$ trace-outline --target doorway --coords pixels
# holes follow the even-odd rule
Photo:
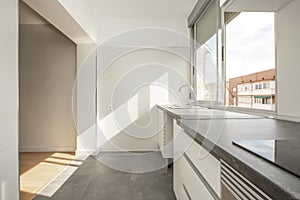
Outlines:
[[[73,87],[76,75],[76,44],[68,38],[29,7],[24,2],[20,1],[19,48],[19,134],[20,180],[21,200],[32,199],[33,196],[64,169],[75,158],[74,154],[76,146],[76,132],[73,118],[72,103]]]

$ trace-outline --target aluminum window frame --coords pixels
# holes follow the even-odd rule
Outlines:
[[[225,79],[224,75],[225,75],[224,71],[223,62],[224,58],[223,39],[223,31],[222,24],[223,18],[222,13],[219,0],[211,0],[203,7],[205,7],[197,19],[194,23],[191,29],[192,29],[192,37],[193,41],[192,50],[191,56],[192,55],[193,66],[192,75],[192,85],[195,92],[196,97],[198,96],[197,93],[198,92],[197,87],[197,73],[194,72],[197,70],[197,64],[196,60],[197,58],[196,54],[197,36],[197,24],[201,19],[211,4],[215,1],[216,3],[216,7],[219,8],[216,24],[216,50],[217,48],[216,55],[216,70],[217,78],[216,76],[217,81],[216,96],[216,100],[212,101],[204,100],[200,100],[196,99],[196,104],[200,106],[211,107],[220,106],[224,106],[225,104],[225,100],[226,94],[224,91],[224,97],[223,97],[220,102],[220,95],[219,93],[222,88],[219,87],[220,83],[220,75],[223,80]],[[219,71],[221,67],[222,72],[219,76]],[[222,82],[225,86],[226,88],[226,82],[225,80],[225,84]]]
[[[278,92],[277,69],[277,56],[276,51],[277,47],[276,32],[276,22],[274,25],[275,42],[274,40],[275,52],[275,99],[276,97],[275,106],[275,110],[268,110],[252,108],[235,107],[226,105],[226,31],[225,16],[226,10],[234,0],[229,0],[221,5],[219,0],[216,0],[217,6],[220,7],[217,18],[218,20],[216,23],[216,28],[222,32],[220,37],[217,30],[217,74],[219,74],[219,66],[222,70],[221,78],[223,83],[219,83],[219,75],[217,77],[217,96],[216,101],[209,101],[197,100],[196,105],[202,106],[230,111],[242,113],[259,115],[273,118],[276,117],[278,109]],[[197,96],[197,81],[196,73],[194,73],[195,68],[197,68],[196,55],[196,45],[193,43],[191,52],[193,64],[193,69],[191,73],[192,81],[192,85],[195,91]],[[197,33],[196,29],[197,23],[201,18],[206,11],[209,6],[214,0],[210,0],[205,6],[205,8],[201,13],[198,18],[194,23],[192,27],[192,39],[197,41]],[[219,90],[223,88],[223,99],[219,100]],[[219,60],[220,53],[222,58]],[[220,88],[219,87],[221,84],[224,86]],[[276,20],[276,16],[274,16],[274,21]],[[254,10],[250,12],[255,12]]]

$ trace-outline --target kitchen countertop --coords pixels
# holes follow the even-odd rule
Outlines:
[[[170,108],[166,105],[157,105],[159,109],[163,110],[163,111],[167,112],[167,114],[177,119],[228,119],[254,119],[265,118],[267,117],[252,115],[239,113],[227,111],[225,110],[209,109],[204,107],[197,107],[180,109],[178,108]]]
[[[185,131],[189,135],[194,138],[195,141],[201,145],[217,158],[221,159],[232,166],[236,170],[272,198],[277,199],[300,199],[300,178],[249,152],[237,146],[232,144],[232,140],[242,140],[287,139],[300,139],[300,123],[290,122],[256,116],[229,112],[228,111],[210,110],[213,114],[205,113],[201,115],[202,111],[197,111],[185,109],[181,112],[180,109],[170,109],[164,106],[158,106],[170,115],[177,118],[178,123]],[[190,111],[191,116],[187,116]],[[221,112],[225,113],[220,115]]]

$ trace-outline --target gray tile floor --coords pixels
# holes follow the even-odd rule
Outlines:
[[[136,174],[137,173],[130,173],[118,171],[106,166],[90,155],[81,165],[52,197],[48,197],[40,195],[37,195],[34,200],[109,200],[174,200],[176,199],[173,192],[172,175],[172,169],[161,169],[153,172]],[[104,158],[109,159],[119,160],[120,154],[116,157],[111,155],[105,155]],[[134,160],[126,159],[128,163],[124,162],[124,160],[120,159],[126,165],[131,163],[134,167]],[[158,162],[156,157],[153,162]]]

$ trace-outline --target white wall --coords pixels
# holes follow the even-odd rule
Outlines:
[[[300,50],[300,26],[299,22],[300,16],[300,1],[295,0],[289,4],[276,13],[275,18],[276,26],[276,30],[277,68],[277,107],[279,118],[283,118],[290,117],[292,120],[295,116],[299,121],[300,113],[300,88],[299,90],[300,81],[299,77],[300,73],[300,58],[299,54]]]
[[[122,94],[112,92],[113,88],[117,85],[119,79],[127,74],[131,70],[139,65],[151,62],[155,63],[164,64],[170,67],[171,69],[163,68],[157,73],[161,76],[174,70],[184,78],[186,79],[186,82],[169,82],[176,91],[181,85],[189,82],[190,74],[190,65],[181,59],[171,54],[159,51],[144,51],[130,54],[123,57],[109,67],[104,76],[100,78],[98,89],[98,117],[99,123],[97,137],[97,150],[108,151],[118,151],[122,150],[131,151],[139,151],[158,150],[158,143],[157,132],[160,127],[156,123],[156,116],[157,108],[155,107],[149,112],[146,107],[149,106],[150,98],[148,95],[146,87],[134,92],[140,97],[138,98],[145,103],[140,103],[138,108],[129,107],[125,110],[136,110],[139,114],[136,122],[124,127],[118,127],[118,121],[116,124],[112,111],[108,109],[111,104],[116,115],[120,112],[124,113],[121,108],[118,113],[118,107],[131,98]],[[189,33],[188,32],[185,19],[136,19],[106,18],[97,20],[98,32],[97,38],[100,45],[108,40],[114,40],[113,37],[122,34],[127,31],[145,27],[159,27],[163,29],[168,29],[185,34]],[[106,52],[108,56],[102,54],[98,54],[98,60],[108,59],[110,51],[124,51],[124,46],[135,45],[130,42],[135,42],[141,38],[133,40],[126,38],[111,45],[113,47],[106,47]],[[185,55],[187,51],[187,44],[182,44],[180,40],[172,40],[176,42],[170,44],[160,36],[151,38],[156,38],[154,47],[158,46],[162,47],[171,46],[175,48],[182,48]],[[161,91],[157,91],[153,95],[157,96],[156,102],[166,103],[175,102],[171,100],[163,101],[164,95],[160,95]],[[154,70],[131,78],[138,80],[144,79],[154,74]],[[130,83],[122,85],[127,91],[130,87]],[[180,94],[187,96],[187,91],[184,91]],[[137,128],[140,126],[147,126],[143,128]],[[85,143],[89,144],[90,138]],[[116,101],[114,104],[110,101]],[[144,46],[152,46],[148,44]]]
[[[173,30],[180,33],[188,35],[188,32],[187,23],[186,19],[142,19],[110,18],[106,18],[104,19],[99,19],[98,22],[98,34],[97,36],[98,40],[98,44],[101,44],[106,41],[119,34],[121,34],[127,31],[129,31],[140,28],[152,27]]]
[[[0,170],[0,200],[17,200],[19,197],[18,149],[18,0],[2,0],[0,8],[0,22],[2,26],[0,33],[0,58],[1,62],[0,67],[0,90],[1,94],[0,105],[0,162],[1,163]]]
[[[162,2],[158,0],[154,1],[111,1],[101,0],[83,1],[57,0],[69,13],[82,28],[99,44],[101,44],[112,37],[134,29],[149,27],[156,27],[164,29],[168,29],[188,35],[187,23],[186,19],[197,0],[188,0],[183,4],[181,0],[170,0]],[[94,106],[92,98],[93,93],[94,73],[94,56],[90,56],[84,64],[86,66],[80,73],[77,83],[77,118],[78,132],[80,136],[78,136],[77,147],[78,152],[86,150],[90,151],[90,153],[94,151],[94,129],[93,125],[94,113]],[[176,70],[189,81],[190,74],[188,66],[178,59],[160,52],[153,55],[142,55],[141,60],[151,58],[159,63],[172,63],[172,67]],[[122,143],[122,146],[127,149],[151,149],[156,148],[156,139],[153,137],[143,142],[133,140],[128,137],[122,137],[126,134],[120,134],[118,141]],[[106,101],[111,98],[111,92],[102,89],[97,91],[101,100],[98,102],[98,106],[102,107],[101,115],[105,115],[109,114],[103,108],[107,106]],[[25,2],[33,6],[37,9],[46,15],[50,15],[46,8],[40,0],[25,0]],[[82,57],[77,59],[79,63],[88,51],[88,47],[80,43],[77,48],[77,56]],[[164,43],[164,39],[157,37],[160,46],[168,45],[177,48],[187,48],[187,44],[168,44]],[[127,73],[127,71],[119,71],[123,64],[117,66],[118,75],[121,76]],[[106,85],[110,85],[108,88],[112,87],[115,83],[111,83],[112,77],[107,79]],[[116,49],[125,44],[117,43],[112,45]],[[130,60],[127,64],[131,65],[135,63]],[[183,82],[177,82],[176,87]],[[187,97],[187,90],[183,92]],[[103,99],[106,103],[101,103]],[[40,7],[44,9],[38,9]]]
[[[20,51],[20,58],[19,64],[20,78],[20,151],[24,152],[63,151],[69,151],[74,152],[76,147],[76,138],[75,125],[73,120],[72,99],[73,88],[76,74],[76,45],[68,38],[50,24],[30,24],[20,24]]]
[[[95,105],[96,83],[96,51],[94,51],[97,45],[93,44],[77,44],[77,74],[76,83],[77,87],[76,102],[73,106],[75,108],[76,106],[76,121],[77,141],[77,145],[76,154],[93,154],[96,150],[96,109]]]
[[[125,32],[141,28],[152,27],[168,29],[188,35],[187,23],[186,19],[196,0],[188,0],[184,6],[181,1],[167,1],[162,3],[161,1],[139,3],[141,1],[80,1],[60,0],[60,2],[74,18],[97,42],[100,45],[113,38],[123,34]],[[171,69],[161,68],[158,74],[162,75],[171,71],[175,71],[188,81],[184,82],[171,83],[176,90],[183,84],[189,82],[190,73],[190,69],[189,65],[177,57],[168,53],[157,51],[143,51],[124,56],[115,63],[109,67],[100,81],[98,91],[98,119],[102,125],[98,129],[97,142],[97,149],[108,150],[116,150],[115,145],[126,150],[150,150],[157,149],[157,136],[140,139],[130,136],[122,130],[116,133],[117,128],[113,118],[112,111],[106,108],[111,105],[111,100],[116,101],[113,110],[119,105],[129,100],[127,96],[113,97],[112,89],[117,85],[117,80],[124,76],[138,64],[144,64],[150,61],[168,65]],[[93,71],[93,56],[90,56],[85,63],[86,67],[83,69],[78,82],[78,106],[77,123],[80,124],[78,142],[78,151],[88,150],[91,154],[94,150],[93,143],[95,127],[92,126],[93,122],[93,107],[91,98],[93,94],[93,90],[92,85],[94,80]],[[184,43],[178,39],[168,39],[176,42],[170,43],[163,37],[158,35],[155,37],[146,32],[139,38],[124,38],[112,44],[104,44],[111,47],[105,47],[105,55],[98,51],[98,62],[109,59],[109,52],[114,51],[124,51],[124,46],[132,46],[136,45],[137,41],[142,38],[142,42],[152,41],[139,46],[151,46],[155,42],[155,46],[180,48],[184,49],[186,55],[188,43]],[[139,94],[139,98],[146,102],[136,110],[139,114],[139,119],[137,123],[146,125],[149,121],[149,114],[146,110],[145,106],[149,104],[150,97],[147,97],[147,90],[145,88],[135,92]],[[144,132],[137,128],[133,130],[134,134],[141,135],[152,130],[153,126],[143,129]],[[149,72],[132,79],[139,80],[149,77]],[[107,142],[105,136],[101,134],[108,134],[109,139],[112,143]],[[162,91],[157,91],[157,96],[163,98],[164,95],[158,94]],[[126,88],[130,88],[130,83],[122,85]],[[180,94],[187,97],[187,91],[184,91]],[[156,107],[151,111],[154,116]],[[165,11],[171,7],[169,14]],[[140,6],[138,9],[134,6]],[[86,77],[90,77],[89,81]],[[117,96],[120,94],[113,94]]]
[[[122,150],[131,151],[141,151],[158,150],[158,133],[162,130],[162,126],[159,126],[157,122],[157,103],[163,104],[183,102],[187,102],[188,90],[184,90],[181,92],[177,92],[181,85],[189,83],[190,67],[188,62],[176,55],[165,51],[153,49],[141,49],[126,54],[120,57],[108,66],[103,74],[99,77],[98,90],[98,148],[104,151],[118,151]],[[102,49],[108,56],[110,52],[124,50],[124,47],[105,47]],[[98,58],[101,59],[101,51]]]

